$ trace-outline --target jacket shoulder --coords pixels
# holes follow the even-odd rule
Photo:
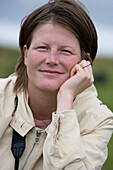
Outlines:
[[[0,96],[6,95],[7,96],[8,96],[12,94],[13,94],[13,89],[16,78],[16,76],[11,76],[7,78],[0,78]]]
[[[0,78],[0,138],[1,138],[7,127],[12,119],[12,114],[15,106],[14,105],[15,94],[13,92],[14,83],[16,79],[15,75],[10,77],[2,79],[4,78]]]

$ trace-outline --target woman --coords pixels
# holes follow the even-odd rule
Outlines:
[[[0,148],[0,169],[4,170],[8,169],[10,170],[14,169],[36,170],[34,169],[45,170],[76,170],[100,170],[107,157],[107,145],[111,136],[113,128],[113,116],[110,110],[97,99],[97,93],[93,83],[94,80],[91,66],[93,63],[97,50],[97,35],[94,25],[81,4],[73,0],[57,0],[48,3],[32,12],[24,21],[21,28],[19,41],[21,53],[20,59],[16,68],[15,74],[5,79],[0,80]]]

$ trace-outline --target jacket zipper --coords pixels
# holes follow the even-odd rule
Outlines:
[[[41,130],[37,130],[36,132],[36,136],[35,141],[32,148],[31,149],[25,160],[25,161],[21,169],[21,170],[25,170],[24,169],[30,156],[36,144],[39,143],[39,138],[41,134],[42,131]]]

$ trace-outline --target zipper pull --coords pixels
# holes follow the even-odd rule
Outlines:
[[[38,143],[39,143],[39,138],[41,134],[41,130],[37,130],[36,133],[35,144]]]

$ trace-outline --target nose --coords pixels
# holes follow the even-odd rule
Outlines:
[[[51,51],[48,55],[46,59],[46,64],[53,65],[58,65],[59,63],[58,56],[57,52],[53,52]]]

